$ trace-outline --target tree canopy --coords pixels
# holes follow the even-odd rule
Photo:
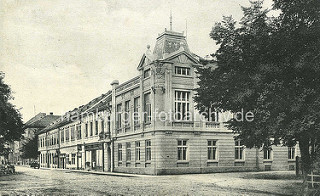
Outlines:
[[[22,151],[22,158],[28,159],[30,158],[37,159],[38,155],[39,155],[38,146],[38,137],[36,136],[32,138],[26,140],[22,146],[21,153]]]
[[[215,59],[217,65],[214,69],[208,66],[198,69],[200,82],[195,99],[198,108],[201,112],[207,107],[213,107],[219,110],[237,112],[241,110],[254,112],[254,118],[253,122],[243,121],[239,122],[234,119],[229,121],[229,128],[239,135],[247,147],[261,147],[268,148],[272,145],[285,145],[290,146],[299,142],[304,170],[309,171],[312,162],[320,146],[320,19],[320,0],[274,0],[273,8],[269,10],[262,8],[262,1],[251,2],[251,7],[242,7],[243,17],[238,23],[231,17],[224,17],[222,21],[215,24],[209,36],[220,46],[218,50],[212,55]],[[281,12],[277,17],[271,17],[269,13],[276,10]]]
[[[7,84],[4,83],[4,76],[5,76],[3,72],[0,72],[0,154],[8,155],[8,147],[5,146],[6,143],[19,140],[21,139],[23,133],[23,129],[22,128],[23,124],[21,119],[21,115],[18,109],[11,103],[9,101],[13,99],[12,92],[10,88]]]

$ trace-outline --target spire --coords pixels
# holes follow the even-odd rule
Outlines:
[[[170,31],[172,31],[172,10],[170,10]]]

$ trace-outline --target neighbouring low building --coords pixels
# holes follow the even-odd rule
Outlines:
[[[59,118],[61,116],[55,115],[54,116],[52,112],[48,115],[45,113],[39,113],[26,122],[23,127],[24,131],[23,137],[20,141],[16,141],[12,142],[11,147],[11,151],[9,155],[9,161],[12,163],[20,165],[29,165],[30,162],[34,161],[34,159],[24,158],[22,156],[22,149],[23,145],[27,143],[29,141],[34,138],[37,131],[41,130],[46,127],[51,123]]]
[[[226,128],[225,123],[228,119],[218,118],[226,114],[212,113],[211,121],[204,120],[195,108],[194,98],[198,80],[196,73],[197,67],[201,66],[198,56],[190,52],[185,36],[181,33],[166,30],[158,36],[153,52],[148,48],[137,67],[138,75],[130,80],[121,84],[117,81],[112,82],[110,91],[93,100],[87,104],[68,112],[61,118],[39,132],[39,146],[41,167],[73,169],[81,169],[158,175],[165,174],[198,173],[233,171],[278,170],[284,170],[295,169],[295,156],[299,153],[296,148],[280,147],[274,146],[272,150],[250,149],[246,148],[240,140],[235,140],[232,131]]]

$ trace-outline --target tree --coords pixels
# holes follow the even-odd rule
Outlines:
[[[0,71],[0,154],[7,156],[9,152],[8,148],[5,144],[21,139],[23,132],[22,125],[23,127],[23,125],[20,112],[16,109],[14,105],[9,102],[9,101],[13,99],[12,94],[10,87],[6,84],[4,82],[4,73]]]
[[[39,155],[38,148],[38,137],[36,136],[31,139],[27,139],[25,142],[22,147],[22,158],[27,159],[37,159],[38,155]]]
[[[239,134],[238,138],[242,139],[247,147],[270,148],[271,145],[281,145],[292,146],[298,142],[300,147],[303,170],[305,177],[312,167],[313,162],[320,147],[320,33],[320,0],[293,0],[289,1],[283,0],[274,0],[273,10],[280,10],[280,15],[276,17],[268,17],[269,10],[262,9],[262,1],[251,2],[251,7],[242,7],[243,17],[238,24],[232,17],[225,17],[213,27],[210,36],[220,47],[213,55],[216,59],[217,67],[204,66],[198,69],[200,82],[195,99],[198,108],[201,112],[211,106],[218,110],[229,111],[235,113],[241,110],[254,112],[254,121],[250,122],[246,121],[240,122],[234,119],[229,121],[228,127]]]

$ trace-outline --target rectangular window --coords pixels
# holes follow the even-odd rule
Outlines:
[[[269,149],[264,149],[264,159],[267,160],[271,160],[272,158],[272,149],[268,148]]]
[[[129,162],[131,161],[131,144],[132,143],[128,142],[126,144],[126,161]]]
[[[116,114],[117,116],[116,121],[117,119],[116,126],[117,129],[121,129],[122,124],[121,119],[122,121],[122,104],[118,104],[116,110],[117,108]],[[119,130],[118,131],[119,133]]]
[[[148,93],[144,95],[144,122],[147,123],[151,123],[152,114],[151,107],[151,93]]]
[[[81,135],[81,124],[79,124],[76,126],[77,138],[79,140],[80,140],[82,136]]]
[[[98,135],[98,131],[99,133],[98,128],[98,121],[96,119],[95,124],[95,135]]]
[[[124,107],[125,111],[125,120],[124,118],[125,122],[125,126],[128,127],[130,126],[130,101],[126,101],[125,104],[125,109]]]
[[[65,138],[66,142],[69,142],[69,127],[66,127],[65,130]]]
[[[140,141],[136,141],[135,144],[135,159],[137,162],[140,161],[140,154],[141,152]]]
[[[66,154],[66,163],[69,164],[70,164],[69,154]]]
[[[85,126],[85,136],[87,139],[88,135],[88,123],[86,123]]]
[[[187,140],[178,140],[178,160],[187,160]]]
[[[183,67],[175,66],[175,74],[177,75],[186,76],[190,76],[191,75],[190,68],[186,67]]]
[[[118,165],[121,165],[122,163],[122,144],[118,144]]]
[[[71,126],[71,141],[74,141],[75,139],[75,127],[73,126]]]
[[[135,99],[134,97],[134,126],[136,126],[140,124],[139,120],[140,122],[139,116],[140,118],[140,97],[136,97]]]
[[[288,147],[288,159],[290,160],[294,160],[295,158],[295,147]]]
[[[235,159],[238,160],[244,160],[244,146],[242,141],[240,140],[235,140]]]
[[[75,160],[76,154],[72,154],[71,160],[71,164],[74,165],[75,165]]]
[[[105,124],[104,126],[104,120],[101,120],[101,132],[104,132],[104,128]]]
[[[148,69],[144,71],[144,78],[146,78],[150,77],[151,73],[150,69]]]
[[[151,140],[146,140],[145,143],[145,155],[146,161],[151,161]]]
[[[93,136],[93,122],[91,120],[90,125],[90,136]]]
[[[215,140],[208,140],[208,160],[217,160],[217,141]]]
[[[178,120],[190,120],[190,92],[182,91],[175,91],[175,119]]]

